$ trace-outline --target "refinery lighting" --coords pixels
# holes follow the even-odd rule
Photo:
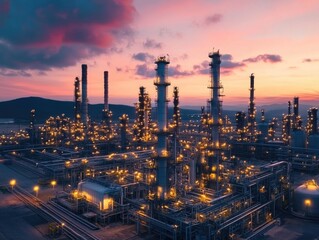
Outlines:
[[[57,181],[56,180],[52,180],[51,182],[51,186],[53,187],[54,190],[55,185],[56,187]]]
[[[219,51],[211,51],[208,56],[210,60],[206,70],[209,81],[206,106],[195,111],[180,109],[179,87],[170,88],[169,74],[171,73],[170,60],[168,55],[158,57],[155,61],[156,78],[154,80],[157,95],[153,97],[143,85],[136,89],[137,100],[130,114],[114,111],[116,117],[113,121],[109,103],[109,71],[104,71],[99,80],[104,87],[104,102],[99,111],[90,117],[88,110],[88,65],[82,64],[82,78],[76,77],[74,82],[73,101],[74,113],[70,116],[64,114],[49,117],[42,123],[37,122],[37,111],[31,109],[29,126],[26,130],[0,135],[0,143],[9,157],[3,161],[20,163],[19,168],[25,167],[39,178],[38,185],[33,187],[34,194],[37,198],[41,187],[44,197],[48,188],[55,189],[58,183],[63,183],[63,192],[59,192],[48,201],[37,199],[19,187],[12,194],[24,194],[27,201],[40,211],[50,208],[63,209],[79,216],[83,216],[93,223],[90,228],[109,232],[113,228],[103,227],[119,219],[135,224],[136,234],[142,233],[145,226],[155,239],[233,239],[257,237],[261,228],[279,218],[277,209],[290,209],[291,213],[304,218],[319,217],[319,209],[315,203],[318,199],[318,186],[315,179],[306,181],[303,185],[296,187],[291,180],[292,171],[315,172],[319,169],[319,139],[316,108],[309,109],[306,127],[302,125],[298,96],[288,103],[288,108],[281,118],[270,116],[263,110],[257,114],[255,99],[255,76],[250,74],[249,101],[248,106],[227,116],[223,110],[222,60],[227,62]],[[94,231],[81,230],[72,221],[82,221],[82,217],[76,217],[70,221],[63,217],[63,222],[50,226],[52,236],[58,232],[77,239],[81,236],[87,239],[96,239]],[[16,179],[8,180],[12,190],[16,184]],[[49,213],[59,219],[60,210]],[[69,226],[61,231],[65,225]]]
[[[17,183],[15,179],[11,179],[13,180],[10,180],[9,184],[10,184],[12,190],[16,184]]]
[[[38,185],[37,185],[33,187],[33,191],[35,192],[36,196],[37,197],[38,197],[38,193],[40,188],[39,187]]]

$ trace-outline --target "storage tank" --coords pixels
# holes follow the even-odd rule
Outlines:
[[[311,149],[319,149],[319,134],[313,134],[315,135],[310,135],[308,139],[308,148]]]
[[[101,210],[113,210],[113,202],[114,200],[112,196],[113,196],[120,191],[120,188],[112,188],[106,187],[97,183],[92,182],[88,181],[81,181],[78,185],[78,190],[79,194],[86,198],[87,201],[95,205]]]
[[[300,130],[295,130],[291,132],[291,147],[294,147],[305,148],[306,136],[304,131]]]
[[[301,214],[306,217],[319,217],[319,187],[315,181],[314,180],[310,180],[305,183],[294,190],[293,210],[299,214]]]

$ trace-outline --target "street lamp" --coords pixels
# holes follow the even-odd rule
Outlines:
[[[9,184],[10,184],[12,190],[14,189],[12,188],[16,185],[16,181],[17,180],[14,179],[10,180]]]
[[[36,195],[36,197],[38,197],[39,187],[37,184],[36,186],[34,186],[33,190],[35,191]]]
[[[51,183],[51,184],[54,190],[55,185],[56,187],[57,181],[56,180],[52,180]]]

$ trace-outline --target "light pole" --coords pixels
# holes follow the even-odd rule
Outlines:
[[[12,179],[12,181],[11,179],[9,183],[11,187],[11,190],[13,190],[13,189],[16,184],[16,180],[14,179]]]
[[[33,190],[35,191],[36,195],[36,197],[38,197],[39,187],[37,184],[36,186],[34,186]]]

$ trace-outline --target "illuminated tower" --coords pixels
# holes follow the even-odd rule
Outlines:
[[[254,100],[254,76],[255,75],[251,74],[250,79],[250,98],[248,112],[248,128],[249,142],[255,142],[256,140],[256,110]]]
[[[144,87],[140,87],[139,100],[137,108],[137,140],[140,144],[141,141],[143,141],[145,130],[145,102],[145,89]]]
[[[120,126],[121,146],[121,150],[125,151],[127,147],[127,128],[129,119],[127,114],[123,114],[119,119]]]
[[[291,101],[288,101],[288,113],[287,115],[283,115],[282,124],[282,135],[283,141],[285,144],[289,144],[290,142],[291,136],[291,128],[292,124],[291,119]]]
[[[292,122],[292,126],[293,130],[299,129],[300,130],[302,122],[301,117],[299,114],[299,97],[294,97],[293,104],[293,111]]]
[[[104,110],[108,110],[109,109],[108,96],[108,71],[104,71]]]
[[[30,140],[31,144],[34,144],[35,142],[35,134],[36,136],[35,127],[35,121],[36,123],[35,112],[36,112],[35,109],[32,109],[30,113],[30,117],[29,130]]]
[[[167,120],[167,101],[168,103],[167,94],[167,88],[170,84],[167,79],[168,65],[170,62],[167,57],[163,56],[164,57],[158,57],[155,63],[157,64],[156,73],[156,80],[153,82],[157,89],[157,111],[158,129],[157,156],[156,160],[157,170],[157,197],[162,200],[167,199],[168,187],[168,166],[167,164],[169,156],[167,148],[167,138],[168,134],[167,127],[168,127]]]
[[[173,111],[173,123],[175,135],[179,133],[180,123],[181,125],[181,119],[179,105],[179,95],[178,88],[176,87],[174,87],[173,98],[174,98],[173,103],[174,104]]]
[[[219,144],[220,138],[220,128],[222,120],[221,115],[221,105],[222,101],[220,100],[221,94],[221,89],[223,88],[220,82],[220,69],[221,59],[220,61],[221,56],[218,51],[216,52],[209,53],[209,56],[212,60],[210,64],[211,68],[211,79],[209,88],[211,89],[211,98],[210,102],[211,104],[210,108],[212,120],[213,120],[212,125],[212,132],[211,134],[212,142],[216,144]]]
[[[76,122],[80,122],[81,118],[81,102],[80,85],[80,80],[77,76],[75,79],[74,86],[74,117]]]
[[[316,108],[310,108],[308,111],[308,118],[307,129],[308,135],[316,134],[318,133],[317,126],[317,120],[318,122],[317,115],[318,109]]]
[[[235,116],[236,116],[236,131],[238,135],[237,140],[237,141],[241,142],[243,141],[247,141],[246,128],[246,116],[245,112],[237,112]]]
[[[86,64],[82,64],[82,98],[81,115],[81,119],[84,125],[87,126],[88,120],[88,105],[87,88],[87,66]]]
[[[104,107],[102,111],[103,113],[102,120],[103,118],[103,123],[106,133],[107,139],[109,139],[112,135],[112,130],[111,126],[112,118],[112,113],[109,109],[109,105],[108,100],[109,96],[108,91],[108,71],[104,71]]]

